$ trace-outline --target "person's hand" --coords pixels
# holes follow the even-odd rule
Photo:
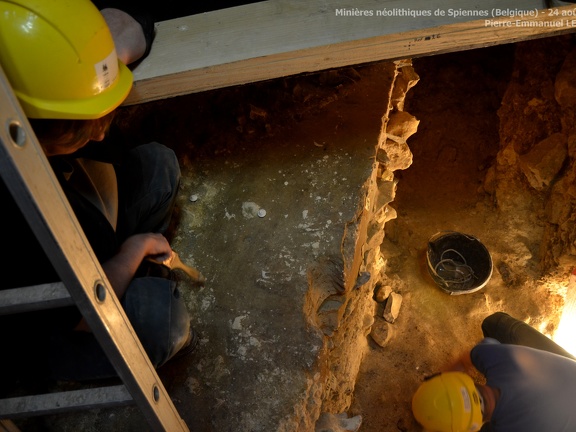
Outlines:
[[[131,236],[121,245],[118,253],[109,260],[105,262],[102,266],[110,282],[118,297],[122,296],[143,260],[149,256],[162,256],[169,257],[172,252],[170,245],[166,238],[162,234],[154,233],[145,233]]]
[[[471,360],[470,354],[469,350],[462,355],[455,361],[446,367],[444,371],[455,371],[464,372],[468,374],[473,374],[477,371]]]
[[[126,65],[133,63],[142,57],[146,51],[146,40],[143,29],[139,22],[134,19],[131,15],[121,10],[113,8],[105,8],[100,11],[104,18],[110,30],[115,45],[118,58]]]
[[[139,265],[143,259],[149,256],[164,256],[167,258],[171,255],[172,251],[171,247],[167,239],[162,234],[156,233],[144,233],[134,235],[125,240],[125,242],[120,246],[119,254],[136,257],[140,258],[138,264]]]
[[[131,236],[122,244],[117,254],[103,264],[102,267],[112,287],[118,298],[121,298],[134,276],[141,263],[146,257],[156,255],[169,257],[173,252],[168,241],[162,234],[154,233],[145,233]],[[84,331],[91,331],[90,330],[84,318],[77,326],[75,330]]]

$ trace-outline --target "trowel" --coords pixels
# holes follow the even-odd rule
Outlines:
[[[206,282],[205,278],[198,270],[187,265],[182,262],[178,254],[174,251],[172,251],[170,256],[166,260],[161,260],[157,258],[151,257],[146,258],[152,262],[162,265],[172,270],[177,269],[181,270],[187,274],[192,280],[192,281],[202,285]]]

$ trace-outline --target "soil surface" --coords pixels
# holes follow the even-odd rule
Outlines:
[[[480,325],[485,316],[503,310],[549,334],[557,326],[562,297],[550,280],[541,277],[538,267],[538,251],[543,228],[529,202],[515,211],[499,211],[482,187],[487,170],[493,163],[500,146],[498,111],[513,70],[515,45],[503,46],[416,59],[412,63],[421,80],[408,94],[405,110],[420,120],[418,132],[407,141],[415,158],[412,167],[395,173],[398,183],[395,201],[390,205],[397,210],[398,218],[387,223],[382,253],[386,261],[386,274],[382,282],[403,296],[399,317],[392,325],[392,338],[384,349],[371,340],[358,377],[349,416],[362,415],[361,431],[373,432],[421,431],[411,415],[410,404],[412,394],[424,377],[434,373],[453,361],[482,338]],[[282,136],[283,130],[305,124],[308,129],[299,131],[294,147],[300,151],[323,152],[325,141],[314,136],[339,136],[347,119],[363,117],[361,94],[378,87],[378,64],[277,80],[199,94],[130,108],[119,121],[127,135],[136,142],[154,140],[175,143],[184,171],[194,170],[200,178],[209,167],[199,167],[196,161],[245,153],[245,159],[236,159],[248,170],[265,170],[269,162],[255,163],[259,148],[250,144],[267,137]],[[440,290],[426,273],[424,256],[429,238],[440,231],[456,231],[476,236],[490,251],[494,265],[491,279],[483,289],[471,294],[451,296]],[[239,250],[208,248],[180,256],[205,271],[208,258],[216,266],[227,268],[236,261]],[[268,237],[278,235],[280,224],[245,239],[251,251]],[[320,132],[321,123],[311,124],[302,120],[324,112],[333,130]],[[282,161],[276,161],[271,172],[291,183],[301,172],[282,172]],[[302,198],[296,194],[286,202],[278,197],[262,197],[279,206],[299,203]],[[308,178],[312,188],[317,183],[328,185],[335,180],[333,172],[327,172],[324,179]],[[214,418],[218,416],[217,406],[195,406]],[[228,301],[232,304],[240,288],[230,285]],[[302,148],[302,135],[310,136],[306,150]],[[161,372],[162,377],[170,383],[173,373]],[[227,329],[214,329],[225,341]],[[212,430],[198,423],[191,430]],[[282,146],[288,148],[292,145],[284,135]],[[355,103],[337,104],[348,97]],[[207,348],[201,344],[199,359]],[[373,117],[374,105],[367,108]],[[238,166],[229,166],[226,170],[234,171]],[[181,213],[180,220],[191,220]],[[242,175],[249,178],[251,171],[246,171]]]
[[[410,404],[412,395],[422,379],[446,367],[482,338],[481,321],[495,311],[504,311],[548,334],[559,323],[558,308],[561,303],[554,281],[541,278],[538,268],[539,240],[542,236],[542,228],[529,201],[511,212],[498,211],[482,187],[487,169],[494,161],[500,142],[498,112],[513,69],[515,45],[507,45],[486,49],[415,59],[414,66],[421,79],[408,95],[405,109],[421,121],[418,132],[407,141],[414,155],[413,165],[406,170],[396,174],[399,180],[396,198],[392,205],[398,211],[398,218],[387,224],[384,254],[387,258],[387,283],[404,296],[401,311],[393,326],[393,338],[384,349],[373,343],[363,362],[355,390],[355,401],[348,415],[362,414],[362,431],[421,431],[411,415]],[[449,296],[437,288],[427,274],[424,257],[428,239],[439,231],[456,231],[476,236],[490,251],[494,265],[492,277],[486,287],[472,294]],[[537,42],[532,44],[537,52],[541,46]]]
[[[408,94],[405,110],[420,120],[418,132],[407,141],[415,158],[412,167],[394,174],[398,180],[396,199],[391,205],[397,210],[398,218],[386,224],[386,237],[381,251],[387,260],[385,283],[404,297],[400,314],[392,326],[392,338],[384,349],[369,338],[369,347],[357,381],[349,416],[362,415],[361,431],[420,431],[410,411],[410,398],[422,379],[448,365],[482,338],[480,324],[485,317],[496,311],[504,311],[550,335],[557,325],[562,298],[554,281],[541,277],[539,266],[539,244],[543,231],[536,209],[540,203],[531,203],[529,196],[515,207],[497,208],[482,186],[488,169],[493,163],[500,146],[498,111],[513,72],[516,44],[415,59],[412,63],[421,80]],[[195,136],[189,140],[175,139],[188,147],[182,154],[228,154],[246,146],[248,159],[254,158],[250,144],[266,137],[281,136],[284,129],[310,127],[306,119],[315,116],[342,119],[335,124],[346,124],[346,119],[362,117],[361,94],[378,87],[378,64],[278,80],[191,96],[199,110],[195,115]],[[429,238],[440,231],[456,231],[476,236],[490,251],[494,267],[492,276],[485,288],[472,294],[449,296],[435,285],[425,269],[425,252]],[[168,110],[164,117],[155,115],[151,130],[168,130],[171,118]],[[324,124],[334,127],[335,122],[329,119],[299,133],[314,136]],[[535,41],[531,43],[536,57],[547,45]],[[356,103],[340,105],[337,101],[355,99]],[[195,170],[194,158],[183,163]],[[373,115],[374,106],[365,106],[367,115]],[[323,143],[314,141],[314,145],[321,148]],[[339,134],[338,127],[329,133]],[[322,183],[330,179],[315,179]]]

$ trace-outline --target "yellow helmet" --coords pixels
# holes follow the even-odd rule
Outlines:
[[[103,17],[90,0],[0,0],[0,63],[26,115],[31,118],[62,119],[95,119],[104,116],[119,106],[129,93],[133,80],[131,71],[118,60],[112,36]]]
[[[426,431],[433,432],[475,432],[481,429],[482,421],[481,397],[471,377],[461,372],[446,372],[435,376],[422,383],[414,395],[412,401],[412,410],[415,418]]]

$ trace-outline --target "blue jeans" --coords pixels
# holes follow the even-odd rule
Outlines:
[[[165,233],[168,228],[180,180],[180,170],[177,158],[174,152],[161,144],[155,142],[138,146],[131,150],[123,164],[117,169],[119,200],[117,235],[121,241],[134,234],[150,232]]]
[[[518,320],[503,312],[496,312],[483,320],[482,325],[483,336],[498,340],[500,343],[507,344],[521,345],[546,351],[573,359],[576,358],[550,339],[532,327],[522,321]],[[485,423],[480,432],[489,432],[493,430],[490,423]]]
[[[121,301],[126,314],[150,359],[153,366],[157,368],[163,365],[179,351],[188,340],[190,329],[190,319],[184,302],[174,280],[160,278],[146,277],[133,280]],[[118,375],[93,333],[70,331],[67,332],[53,332],[50,338],[51,355],[49,356],[51,377],[58,380],[85,380],[111,378]]]

